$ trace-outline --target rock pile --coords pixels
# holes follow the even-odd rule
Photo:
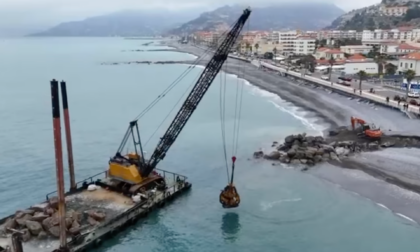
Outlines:
[[[264,158],[270,160],[277,160],[283,163],[313,165],[325,161],[334,160],[338,160],[351,154],[363,151],[371,151],[380,149],[378,142],[364,143],[360,143],[353,141],[340,141],[328,143],[322,136],[307,136],[306,133],[295,135],[290,135],[286,137],[283,144],[278,145],[277,142],[273,142],[273,146],[277,149],[265,155],[261,150],[254,153],[254,158]]]
[[[42,204],[33,206],[29,209],[25,210],[18,210],[15,215],[7,220],[3,226],[4,230],[4,233],[10,233],[10,229],[15,229],[24,232],[23,239],[24,243],[34,237],[40,239],[44,239],[50,236],[55,237],[59,237],[59,227],[58,204],[58,200],[55,196],[47,202]],[[70,208],[66,213],[66,227],[68,235],[76,235],[84,228],[97,225],[106,218],[106,214],[100,211],[91,210],[81,213]]]

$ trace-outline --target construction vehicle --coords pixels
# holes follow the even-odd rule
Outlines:
[[[195,110],[227,59],[229,51],[231,50],[251,12],[250,8],[246,9],[230,31],[226,35],[223,41],[216,50],[214,55],[205,68],[175,117],[148,160],[146,160],[141,142],[138,124],[137,120],[131,121],[123,139],[114,157],[111,158],[109,162],[108,177],[112,179],[112,184],[107,184],[119,190],[128,195],[132,195],[155,186],[164,186],[165,181],[163,177],[157,173],[153,172],[159,162],[164,159],[166,154],[177,138]],[[122,152],[130,138],[134,143],[134,152],[123,155]],[[232,196],[239,198],[236,190],[229,190],[230,199]],[[228,188],[233,188],[232,182]],[[225,205],[231,205],[229,200]],[[235,205],[237,206],[238,202],[234,200]]]
[[[382,132],[380,128],[373,124],[367,124],[367,122],[365,120],[355,117],[352,116],[351,119],[352,130],[356,130],[356,125],[360,125],[360,129],[363,131],[359,134],[362,136],[367,137],[373,139],[378,139],[382,137]]]

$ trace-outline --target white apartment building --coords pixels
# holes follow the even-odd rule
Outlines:
[[[403,74],[403,72],[404,72],[410,69],[410,70],[414,70],[418,75],[420,72],[420,52],[412,52],[414,53],[409,53],[409,54],[400,58],[399,60],[397,73],[399,74]]]
[[[297,30],[293,30],[291,31],[275,31],[271,32],[268,36],[268,40],[276,44],[280,44],[282,49],[281,53],[285,55],[294,54],[312,54],[315,50],[315,41],[317,40],[309,35],[317,33],[315,32],[304,32]]]
[[[339,30],[327,30],[325,31],[319,31],[317,35],[317,39],[330,39],[328,38],[343,39],[347,38],[350,39],[354,39],[361,40],[362,38],[362,33],[355,30],[343,30],[345,31]]]
[[[378,29],[371,31],[373,30],[363,30],[362,33],[362,40],[363,44],[378,44],[382,42],[397,40],[404,41],[411,41],[415,40],[420,39],[420,30],[416,29],[414,30],[408,27],[401,27],[399,28],[387,30]]]
[[[348,54],[365,54],[369,53],[372,49],[373,48],[372,46],[362,45],[350,45],[348,46],[342,46],[340,47],[340,51]]]
[[[315,43],[316,39],[309,36],[300,36],[296,38],[294,46],[294,53],[297,54],[313,54],[315,51]]]
[[[381,5],[380,8],[380,13],[386,16],[402,16],[406,14],[408,10],[408,7],[403,5],[389,6],[385,5]]]

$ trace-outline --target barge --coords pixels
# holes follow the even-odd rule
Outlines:
[[[135,202],[132,197],[122,192],[112,189],[112,180],[106,177],[107,171],[95,175],[77,183],[77,189],[70,191],[65,195],[66,213],[66,221],[68,225],[67,243],[69,251],[76,252],[88,251],[92,248],[100,246],[104,240],[114,237],[115,234],[136,223],[153,211],[164,206],[190,189],[191,185],[185,176],[167,171],[157,169],[157,176],[162,176],[166,183],[166,188],[157,188],[146,191],[139,202]],[[46,195],[46,200],[27,209],[18,211],[14,214],[0,220],[0,252],[19,252],[14,250],[12,236],[15,232],[9,231],[20,231],[24,252],[44,252],[61,251],[60,248],[57,211],[55,210],[57,203],[57,192],[53,192]],[[22,223],[26,228],[18,228]]]
[[[75,178],[66,86],[65,81],[61,82],[62,101],[67,149],[70,180],[70,190],[65,194],[59,97],[58,84],[57,80],[51,80],[52,115],[53,119],[56,171],[57,191],[46,195],[45,201],[23,210],[19,210],[7,217],[0,220],[0,252],[77,252],[88,251],[92,248],[100,246],[103,241],[113,236],[157,208],[162,207],[168,202],[188,191],[192,187],[185,176],[156,168],[158,163],[163,160],[220,71],[248,18],[251,12],[248,7],[226,35],[196,82],[191,91],[150,157],[146,160],[143,149],[138,124],[140,116],[131,122],[116,153],[108,162],[109,166],[106,171],[76,183]],[[233,157],[232,174],[230,182],[223,192],[221,202],[224,207],[237,207],[239,203],[239,196],[233,184],[233,174],[235,157]],[[171,90],[172,83],[167,89],[140,114],[143,115]],[[126,149],[128,140],[132,141],[133,151],[122,154]],[[195,66],[201,59],[197,59]]]

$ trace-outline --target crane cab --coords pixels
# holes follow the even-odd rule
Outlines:
[[[140,155],[136,153],[130,153],[124,156],[119,153],[117,153],[109,162],[108,176],[109,178],[124,182],[130,184],[138,184],[142,183],[144,179],[141,176],[139,167]]]

